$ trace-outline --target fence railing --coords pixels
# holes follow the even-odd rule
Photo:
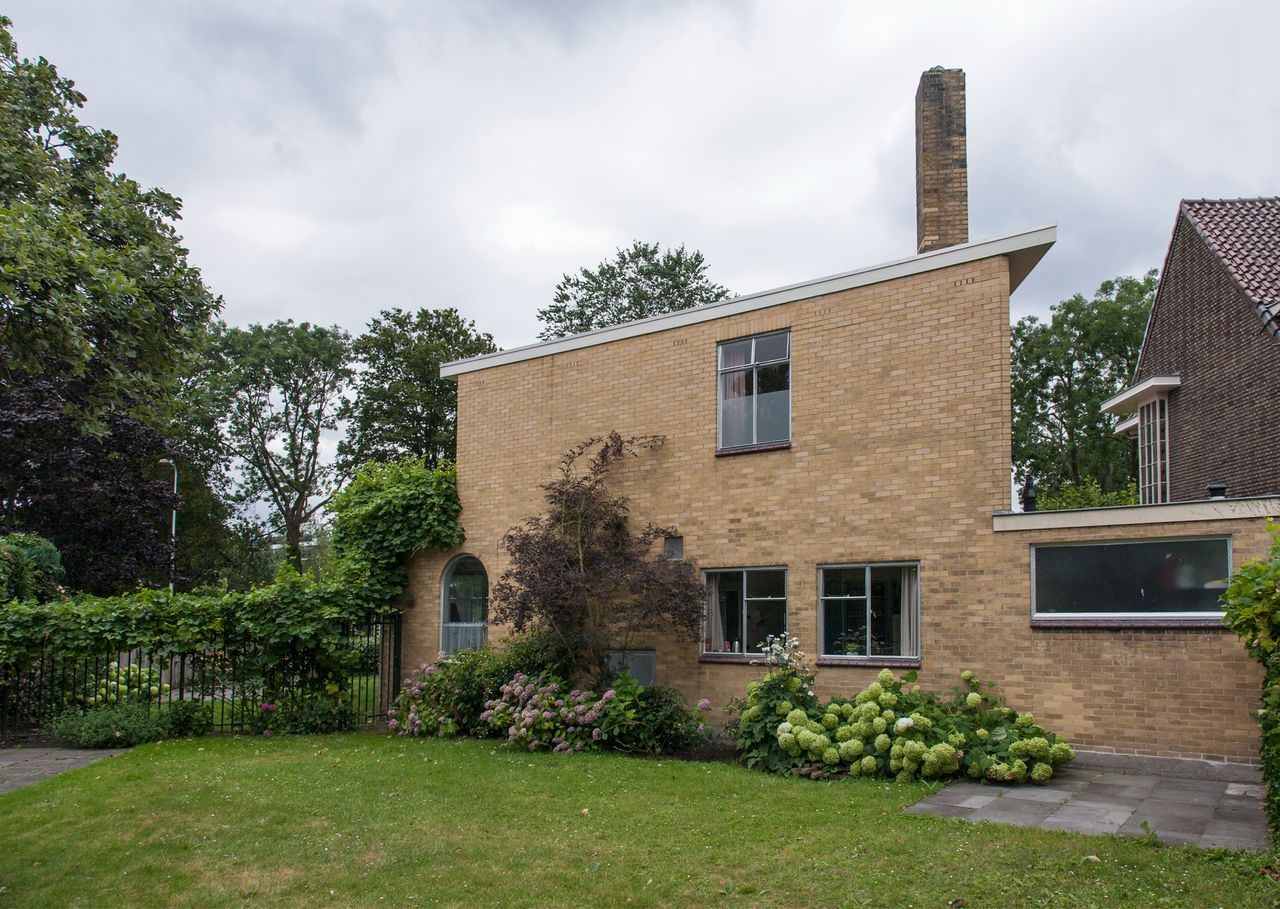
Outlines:
[[[82,710],[104,704],[147,703],[158,709],[177,701],[194,701],[210,706],[214,730],[225,732],[248,731],[267,692],[287,698],[301,690],[298,674],[306,669],[279,664],[264,672],[252,671],[253,640],[228,637],[211,648],[161,659],[138,650],[105,653],[88,657],[68,657],[47,650],[29,667],[20,671],[0,667],[0,743],[31,737],[42,732],[55,715],[70,709]],[[348,664],[345,691],[359,724],[383,720],[397,693],[400,677],[400,617],[378,617],[342,629]]]

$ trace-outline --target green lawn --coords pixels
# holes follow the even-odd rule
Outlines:
[[[948,907],[1076,906],[1272,906],[1280,895],[1280,886],[1258,872],[1264,857],[1161,847],[1131,839],[1095,837],[904,815],[899,810],[923,796],[929,787],[866,781],[823,783],[773,777],[730,766],[650,760],[603,754],[564,756],[504,752],[485,742],[397,739],[367,733],[292,739],[217,738],[152,745],[0,798],[0,906],[590,906]]]

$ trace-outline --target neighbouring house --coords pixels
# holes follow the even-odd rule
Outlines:
[[[1199,499],[1209,495],[1256,496],[1280,493],[1280,329],[1280,197],[1252,199],[1185,200],[1181,203],[1131,387],[1102,404],[1105,411],[1125,417],[1116,432],[1137,435],[1141,503],[1148,504]]]
[[[1233,566],[1267,552],[1265,518],[1280,511],[1280,500],[1263,498],[1028,514],[1010,513],[1010,296],[1055,242],[1054,226],[969,242],[963,72],[936,68],[923,74],[917,96],[918,251],[908,258],[580,335],[447,364],[441,371],[458,382],[458,486],[468,540],[451,552],[420,552],[410,565],[412,602],[404,621],[404,654],[411,664],[506,633],[487,621],[487,592],[507,565],[500,543],[507,530],[543,508],[540,486],[566,450],[591,436],[662,434],[666,444],[629,462],[612,477],[635,519],[679,528],[670,550],[697,563],[708,588],[706,620],[699,642],[650,639],[627,659],[652,678],[723,706],[762,673],[751,655],[766,634],[788,631],[816,663],[818,694],[853,693],[884,667],[918,670],[921,685],[945,692],[966,668],[1001,684],[1008,698],[1087,749],[1255,762],[1260,669],[1221,625],[1216,596]]]

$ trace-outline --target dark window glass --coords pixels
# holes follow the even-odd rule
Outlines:
[[[1230,571],[1228,539],[1222,538],[1208,539],[1095,544],[1071,546],[1038,546],[1034,548],[1035,609],[1038,614],[1185,613],[1222,611],[1219,599]]]

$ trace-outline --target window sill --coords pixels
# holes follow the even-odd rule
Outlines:
[[[1170,616],[1135,617],[1131,616],[1064,617],[1032,616],[1031,627],[1037,629],[1163,629],[1183,628],[1209,630],[1229,631],[1222,618],[1214,616]]]
[[[763,654],[719,653],[702,653],[699,657],[699,663],[706,663],[745,664],[750,664],[754,661],[763,661]]]
[[[816,665],[820,667],[832,667],[837,666],[875,668],[919,668],[921,664],[920,657],[859,657],[821,656],[816,661]]]
[[[715,457],[725,457],[760,452],[786,450],[791,447],[791,442],[788,440],[781,442],[777,442],[731,448],[717,449]]]

